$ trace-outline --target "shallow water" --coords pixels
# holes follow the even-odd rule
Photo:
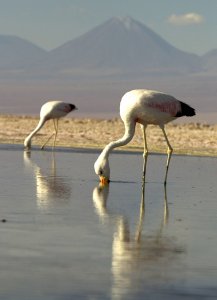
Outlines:
[[[73,151],[61,149],[55,152],[34,150],[28,155],[22,148],[3,145],[0,148],[1,161],[0,176],[1,191],[0,212],[0,238],[1,242],[0,253],[0,299],[152,299],[208,299],[217,297],[217,262],[216,258],[217,240],[217,198],[216,176],[217,172],[217,158],[173,156],[171,162],[166,190],[163,184],[166,160],[166,155],[149,155],[148,161],[145,187],[143,191],[141,178],[143,160],[141,154],[113,152],[110,157],[112,183],[107,187],[103,188],[98,185],[98,178],[94,175],[93,165],[98,155],[97,151]]]

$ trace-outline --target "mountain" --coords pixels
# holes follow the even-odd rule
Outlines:
[[[208,52],[204,55],[202,56],[202,60],[205,71],[206,70],[210,72],[211,71],[217,72],[217,49],[214,49]]]
[[[15,36],[5,35],[0,35],[0,67],[1,71],[6,70],[14,70],[23,69],[37,62],[43,58],[44,58],[47,53],[46,51],[42,49],[30,42],[24,39]]]
[[[166,73],[181,72],[194,72],[200,70],[200,57],[194,54],[190,54],[186,52],[179,50],[171,45],[143,24],[129,17],[121,18],[110,18],[109,20],[77,38],[66,43],[50,52],[48,58],[40,65],[36,68],[43,70],[51,70],[70,75],[75,74],[145,74],[155,72]]]
[[[125,92],[137,88],[143,88],[154,89],[171,94],[196,108],[198,116],[200,112],[207,113],[217,111],[216,96],[217,66],[217,51],[213,51],[201,57],[196,55],[181,51],[170,44],[143,24],[127,17],[125,18],[113,18],[77,38],[67,42],[59,47],[50,51],[46,51],[27,41],[17,37],[0,35],[0,101],[1,113],[17,113],[21,114],[38,113],[40,106],[49,99],[58,99],[74,103],[80,108],[76,114],[104,117],[118,115],[120,99]]]
[[[110,19],[77,38],[67,42],[49,52],[24,39],[14,36],[4,35],[0,35],[0,72],[1,78],[9,78],[19,73],[21,80],[21,76],[38,79],[56,78],[61,79],[70,78],[74,79],[87,78],[102,78],[106,75],[114,76],[123,78],[126,76],[130,78],[153,75],[191,74],[203,71],[212,74],[217,74],[217,49],[209,52],[202,56],[182,51],[173,46],[153,31],[143,24],[129,17],[121,18],[115,17]]]

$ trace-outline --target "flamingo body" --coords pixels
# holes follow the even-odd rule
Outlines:
[[[99,176],[101,182],[104,183],[108,182],[110,178],[110,170],[108,157],[110,152],[115,148],[126,144],[130,142],[134,135],[136,123],[140,123],[142,125],[144,138],[144,155],[147,155],[148,151],[147,147],[146,134],[145,132],[147,125],[152,124],[160,126],[163,132],[168,148],[168,155],[171,155],[173,149],[172,148],[169,142],[164,129],[164,125],[169,122],[174,120],[179,117],[184,116],[191,116],[195,115],[195,110],[187,104],[178,100],[172,96],[161,92],[143,89],[138,89],[127,92],[122,98],[120,104],[120,115],[125,127],[125,132],[122,138],[116,141],[109,143],[103,150],[94,164],[95,173]],[[169,166],[170,157],[168,156],[167,171]],[[167,172],[166,171],[165,181],[167,176]]]
[[[62,101],[56,100],[53,101],[49,101],[42,105],[40,112],[40,119],[38,124],[34,130],[30,133],[24,141],[24,146],[27,150],[31,148],[31,141],[34,135],[44,126],[45,122],[51,119],[53,119],[54,123],[55,134],[54,147],[58,130],[58,120],[77,108],[74,104],[66,103]],[[41,147],[43,148],[46,143]],[[55,122],[56,119],[56,124]]]
[[[187,112],[182,112],[182,107],[184,103],[178,100],[172,96],[159,92],[151,90],[133,90],[126,93],[122,98],[120,105],[120,115],[123,121],[127,122],[128,117],[132,122],[133,120],[146,126],[149,124],[159,125],[162,124],[162,125],[174,120],[179,117],[185,114]]]
[[[45,118],[46,120],[53,119],[58,119],[65,116],[70,112],[75,109],[75,106],[72,104],[67,103],[57,100],[53,100],[55,101],[49,101],[42,105],[40,112],[40,118]]]

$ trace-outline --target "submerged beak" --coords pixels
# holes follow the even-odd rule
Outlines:
[[[99,176],[100,182],[100,184],[101,186],[108,185],[110,181],[109,179],[103,176]]]

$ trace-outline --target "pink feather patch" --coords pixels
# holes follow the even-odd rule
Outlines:
[[[149,107],[156,109],[162,112],[167,113],[174,117],[175,117],[177,113],[180,109],[180,105],[178,101],[176,102],[163,102],[161,103],[157,102],[159,103],[153,102],[148,104]]]

